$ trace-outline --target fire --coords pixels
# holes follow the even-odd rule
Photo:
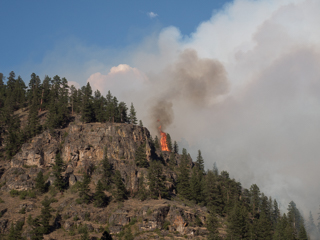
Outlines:
[[[167,145],[167,138],[166,133],[161,130],[161,124],[159,127],[159,131],[161,136],[160,140],[161,148],[162,151],[170,151]]]

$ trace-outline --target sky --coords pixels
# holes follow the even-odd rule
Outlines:
[[[150,1],[81,1],[0,1],[0,30],[0,70],[6,77],[12,70],[27,83],[33,71],[43,79],[45,75],[66,77],[70,84],[80,87],[89,82],[94,90],[99,90],[105,95],[108,90],[120,100],[130,105],[133,101],[139,117],[154,137],[157,133],[157,122],[159,118],[164,131],[170,133],[172,139],[178,141],[181,151],[184,146],[195,160],[198,148],[202,151],[207,168],[212,168],[214,161],[220,170],[226,170],[247,189],[255,182],[266,195],[277,199],[284,212],[292,199],[306,217],[311,210],[315,219],[319,211],[320,195],[318,190],[320,162],[320,107],[320,34],[319,21],[320,0],[246,0],[224,1]]]

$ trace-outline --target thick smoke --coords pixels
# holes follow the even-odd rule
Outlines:
[[[204,108],[209,106],[216,101],[218,97],[227,93],[228,91],[228,83],[225,68],[219,61],[213,59],[203,58],[199,58],[196,51],[192,49],[185,49],[179,56],[177,61],[169,66],[159,75],[155,77],[158,82],[162,83],[161,85],[157,85],[157,89],[152,90],[158,94],[153,101],[150,110],[150,122],[154,129],[160,124],[164,130],[173,122],[174,117],[173,106],[173,101],[182,101],[188,103],[188,109],[184,109],[187,111],[190,109],[199,108]],[[160,79],[165,77],[165,82]]]

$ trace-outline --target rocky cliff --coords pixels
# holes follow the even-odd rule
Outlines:
[[[78,181],[83,181],[83,174],[91,169],[92,179],[90,187],[93,193],[98,181],[101,177],[100,164],[106,153],[114,169],[119,170],[128,192],[133,196],[138,191],[139,179],[142,173],[147,177],[147,169],[137,167],[134,161],[137,148],[144,143],[148,161],[154,160],[160,161],[166,166],[169,160],[170,153],[154,149],[150,139],[150,133],[146,128],[130,124],[108,123],[101,123],[79,124],[72,123],[66,128],[52,132],[46,131],[24,144],[21,149],[13,158],[9,164],[2,161],[0,168],[1,199],[0,208],[0,233],[7,233],[12,222],[25,221],[25,212],[34,216],[38,214],[41,207],[41,200],[45,196],[27,197],[20,199],[9,194],[16,190],[21,192],[30,191],[35,187],[35,179],[39,171],[43,172],[49,185],[53,183],[54,177],[51,172],[57,152],[60,151],[65,164],[63,175],[65,180],[69,185],[69,189],[62,194],[52,191],[44,195],[54,196],[57,201],[51,205],[58,213],[51,225],[60,225],[46,237],[52,239],[71,239],[76,229],[80,226],[87,225],[92,237],[100,237],[102,229],[108,227],[114,239],[120,239],[122,232],[129,227],[134,231],[135,239],[149,239],[162,237],[168,239],[183,237],[192,238],[205,238],[207,231],[205,227],[206,209],[193,204],[188,206],[174,197],[174,183],[176,179],[176,172],[171,168],[165,167],[164,172],[166,179],[166,185],[175,200],[147,200],[142,202],[131,197],[123,203],[111,202],[106,208],[95,208],[92,204],[84,205],[76,203],[77,195],[72,187]],[[175,154],[175,165],[180,163],[180,154]],[[28,227],[25,223],[24,233],[28,237]],[[111,192],[106,192],[107,196],[111,196]],[[193,164],[190,157],[190,165]]]

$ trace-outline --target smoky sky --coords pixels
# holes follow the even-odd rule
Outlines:
[[[151,101],[150,112],[150,122],[154,124],[153,128],[160,124],[164,130],[174,122],[173,101],[181,101],[187,103],[185,111],[191,111],[195,108],[205,108],[219,96],[226,94],[228,91],[228,84],[227,75],[224,67],[218,60],[205,58],[199,58],[196,51],[193,49],[186,49],[180,53],[177,61],[165,68],[165,70],[153,77],[157,79],[151,82],[158,81],[157,88],[151,90],[156,94]]]

